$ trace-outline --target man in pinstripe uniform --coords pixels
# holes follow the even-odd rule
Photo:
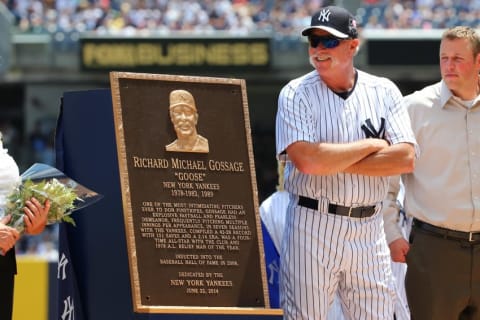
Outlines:
[[[388,176],[413,171],[416,144],[407,113],[401,105],[401,93],[390,80],[370,75],[354,68],[353,59],[359,46],[355,20],[351,14],[343,8],[331,6],[323,8],[312,17],[311,26],[303,30],[302,34],[308,37],[310,61],[315,70],[288,83],[282,90],[279,96],[276,126],[276,141],[278,158],[286,160],[285,177],[285,189],[291,194],[281,249],[280,293],[285,319],[301,319],[324,320],[336,293],[340,296],[346,319],[393,319],[395,294],[389,252],[383,229],[383,218],[379,212],[388,188]]]
[[[275,192],[262,202],[260,206],[260,212],[265,250],[265,258],[267,265],[267,272],[271,307],[278,308],[279,301],[278,296],[279,289],[278,284],[278,267],[281,262],[279,259],[279,255],[282,237],[285,226],[285,220],[289,199],[289,193],[284,190],[284,163],[278,160],[278,180],[277,191]],[[343,314],[337,297],[336,296],[333,303],[328,313],[327,320],[344,320]],[[269,242],[274,243],[272,248]]]

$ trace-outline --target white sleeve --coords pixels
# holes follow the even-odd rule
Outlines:
[[[278,100],[278,108],[276,118],[276,146],[277,156],[281,156],[290,144],[299,141],[303,141],[314,142],[315,128],[310,104],[308,103],[304,93],[300,86],[289,83],[280,92]],[[285,160],[280,157],[280,160]]]

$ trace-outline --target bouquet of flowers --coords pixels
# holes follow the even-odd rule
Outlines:
[[[24,213],[25,201],[35,197],[40,203],[44,203],[47,198],[50,202],[50,209],[47,215],[47,224],[52,224],[62,222],[66,222],[75,225],[73,218],[70,215],[75,211],[90,205],[102,198],[101,195],[79,184],[57,169],[46,164],[36,163],[21,175],[22,182],[8,197],[4,214],[11,214],[11,219],[8,225],[16,228],[20,233],[24,233]]]

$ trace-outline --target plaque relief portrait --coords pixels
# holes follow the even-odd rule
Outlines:
[[[170,118],[178,138],[166,146],[166,151],[179,152],[185,152],[208,153],[209,149],[208,140],[204,137],[198,134],[196,127],[199,118],[194,98],[191,93],[185,90],[175,90],[170,93],[169,99],[170,103],[169,108]]]

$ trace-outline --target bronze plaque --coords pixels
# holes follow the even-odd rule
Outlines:
[[[278,310],[270,309],[264,264],[263,244],[258,211],[258,203],[245,80],[234,79],[113,72],[110,74],[123,205],[126,228],[134,311],[146,313],[241,313],[277,314]]]

